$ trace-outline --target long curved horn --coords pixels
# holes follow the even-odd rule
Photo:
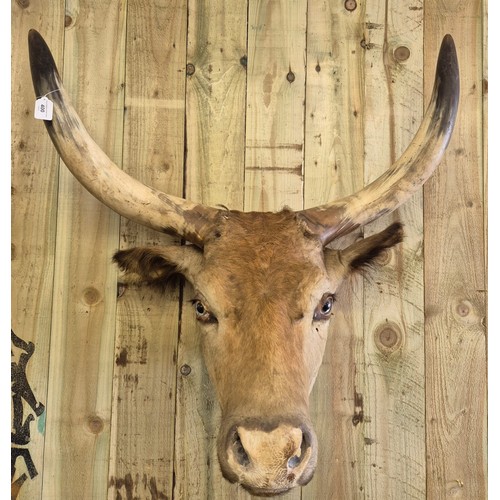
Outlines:
[[[382,215],[391,212],[403,203],[428,179],[442,159],[453,130],[457,112],[459,97],[459,72],[455,45],[451,35],[446,35],[442,42],[438,58],[434,87],[431,100],[418,131],[403,155],[380,177],[356,193],[336,201],[298,212],[312,232],[318,235],[324,245],[329,244],[332,240],[376,219]]]
[[[204,237],[212,227],[219,210],[192,202],[167,194],[145,185],[122,171],[99,147],[90,136],[72,105],[64,88],[51,52],[41,35],[36,30],[30,30],[28,38],[31,72],[36,96],[41,97],[50,93],[50,99],[53,103],[53,120],[44,122],[53,143],[67,167],[85,188],[95,197],[122,216],[158,231],[178,235],[199,246],[203,246]]]

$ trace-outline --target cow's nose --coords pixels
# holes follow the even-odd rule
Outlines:
[[[310,441],[300,428],[295,428],[283,426],[270,432],[252,429],[247,429],[243,427],[237,427],[233,437],[232,444],[230,451],[231,458],[242,467],[247,468],[253,464],[264,464],[270,460],[274,462],[279,458],[290,470],[296,468],[310,453]]]
[[[287,424],[281,424],[271,430],[266,430],[262,427],[248,427],[244,425],[233,426],[227,439],[226,462],[226,477],[231,480],[236,480],[252,493],[258,495],[271,495],[282,493],[297,485],[304,485],[312,478],[316,461],[316,438],[313,431],[307,425],[295,426]]]

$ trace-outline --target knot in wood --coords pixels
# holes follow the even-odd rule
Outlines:
[[[402,348],[403,337],[400,328],[395,324],[390,321],[379,326],[375,331],[375,343],[380,352],[386,355],[390,355]]]
[[[195,72],[195,68],[194,64],[190,63],[189,62],[186,66],[186,72],[187,76],[192,76]]]
[[[180,369],[180,373],[184,376],[188,376],[191,372],[191,367],[187,364],[183,364]]]
[[[465,301],[461,301],[456,307],[456,310],[457,314],[461,317],[465,317],[469,315],[471,311],[470,304],[469,302],[464,300]]]
[[[100,293],[96,288],[92,287],[89,287],[84,290],[83,295],[83,299],[86,305],[92,306],[100,302],[101,298],[101,294]]]
[[[90,415],[87,419],[87,427],[89,431],[93,434],[97,435],[97,434],[101,433],[104,427],[104,422],[102,418],[96,415]]]
[[[400,46],[395,49],[393,53],[394,55],[394,59],[399,62],[403,62],[408,60],[410,56],[410,51],[408,47],[404,46]]]
[[[357,4],[356,0],[346,0],[344,4],[346,10],[351,11],[353,11],[357,8]]]

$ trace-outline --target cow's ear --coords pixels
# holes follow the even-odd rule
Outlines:
[[[202,251],[193,246],[184,246],[180,247],[170,246],[160,246],[156,247],[138,247],[119,251],[115,253],[113,260],[123,272],[123,278],[126,283],[135,284],[145,284],[158,287],[163,289],[175,275],[182,275],[192,283],[201,268],[203,259]]]
[[[388,249],[401,242],[404,236],[402,223],[396,222],[386,228],[385,230],[356,242],[340,252],[340,259],[349,270],[351,272],[360,271],[372,265],[374,261],[384,250]]]
[[[404,236],[402,224],[398,222],[391,225],[381,232],[355,242],[348,247],[342,250],[335,251],[335,255],[330,257],[335,259],[343,271],[344,276],[354,272],[360,271],[374,264],[374,260],[385,250],[394,246],[402,241]]]

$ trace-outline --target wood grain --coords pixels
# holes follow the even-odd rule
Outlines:
[[[128,491],[140,498],[171,498],[173,487],[175,412],[176,408],[177,349],[179,310],[179,283],[174,283],[163,295],[147,288],[120,288],[117,310],[117,334],[115,352],[112,433],[108,498],[126,497]],[[132,176],[166,193],[182,196],[184,167],[184,142],[186,39],[187,25],[186,2],[181,0],[168,6],[144,1],[128,1],[127,14],[125,94],[125,109],[123,159],[124,169]],[[170,238],[122,219],[120,232],[122,248],[171,244],[179,245],[178,239]]]
[[[307,67],[304,188],[304,203],[306,207],[316,206],[349,194],[363,187],[363,120],[364,94],[363,53],[359,44],[362,37],[362,8],[349,12],[341,2],[325,2],[309,4],[307,34]],[[311,414],[319,439],[318,464],[314,479],[302,492],[302,499],[330,498],[334,499],[357,498],[363,469],[360,465],[360,454],[364,445],[360,432],[359,407],[356,407],[355,362],[353,356],[359,349],[355,344],[362,344],[362,316],[363,283],[358,275],[345,283],[337,293],[334,316],[324,357],[311,397]],[[361,235],[356,233],[333,243],[332,247],[343,248]]]
[[[445,6],[442,2],[428,1],[425,10],[426,66],[430,68],[438,47],[438,34],[450,32],[457,42],[461,75],[461,98],[457,123],[446,159],[425,188],[425,251],[426,371],[427,467],[428,471],[427,492],[429,499],[460,498],[486,498],[486,431],[486,338],[485,331],[486,297],[485,291],[483,170],[484,166],[482,134],[483,130],[483,29],[482,2],[457,1]],[[426,72],[426,96],[430,91],[431,85]]]
[[[26,365],[26,379],[37,401],[45,406],[45,411],[38,416],[22,399],[22,423],[26,422],[30,415],[35,419],[29,425],[29,444],[14,448],[28,450],[35,469],[31,476],[26,463],[21,457],[17,458],[14,465],[16,471],[12,479],[15,484],[12,490],[13,498],[19,492],[23,498],[40,498],[42,491],[43,465],[49,360],[50,352],[52,294],[57,214],[57,202],[58,158],[42,123],[33,118],[33,113],[35,98],[31,81],[27,47],[28,30],[34,28],[42,32],[53,48],[55,57],[61,59],[63,44],[63,24],[52,21],[63,17],[63,2],[53,2],[48,6],[38,2],[31,2],[29,8],[21,2],[12,2],[11,7],[11,62],[12,79],[11,98],[11,136],[12,140],[11,199],[12,208],[11,244],[12,248],[11,267],[11,311],[12,329],[17,337],[28,343],[33,343],[34,350]],[[13,347],[12,363],[19,363],[23,351]],[[18,434],[20,429],[13,429],[13,434]],[[11,406],[11,414],[17,412]]]
[[[114,362],[116,272],[110,265],[110,257],[118,244],[118,217],[84,191],[63,166],[60,173],[52,335],[50,348],[49,389],[43,496],[49,498],[104,498],[107,493],[110,435],[112,374]],[[68,2],[66,6],[66,28],[64,60],[60,64],[64,82],[89,129],[112,159],[121,163],[123,110],[123,90],[124,62],[122,57],[125,28],[125,12],[121,3],[107,5],[88,2]],[[99,54],[99,65],[95,60],[95,54]],[[93,30],[85,29],[90,24]]]
[[[357,388],[363,394],[365,417],[362,427],[364,444],[365,493],[368,498],[426,498],[424,336],[423,293],[423,234],[422,196],[420,191],[394,213],[366,226],[364,233],[368,235],[381,230],[394,220],[400,220],[404,225],[405,240],[381,258],[365,281],[364,296],[364,351],[359,359]],[[423,115],[424,103],[422,99],[423,69],[422,49],[423,43],[423,12],[410,1],[367,3],[364,37],[361,47],[365,52],[365,183],[369,182],[385,171],[403,152],[417,131]]]
[[[305,74],[304,56],[306,39],[307,2],[303,0],[264,2],[250,0],[249,5],[247,111],[246,120],[245,191],[245,210],[279,210],[286,206],[295,209],[303,209],[303,146],[304,124]]]

